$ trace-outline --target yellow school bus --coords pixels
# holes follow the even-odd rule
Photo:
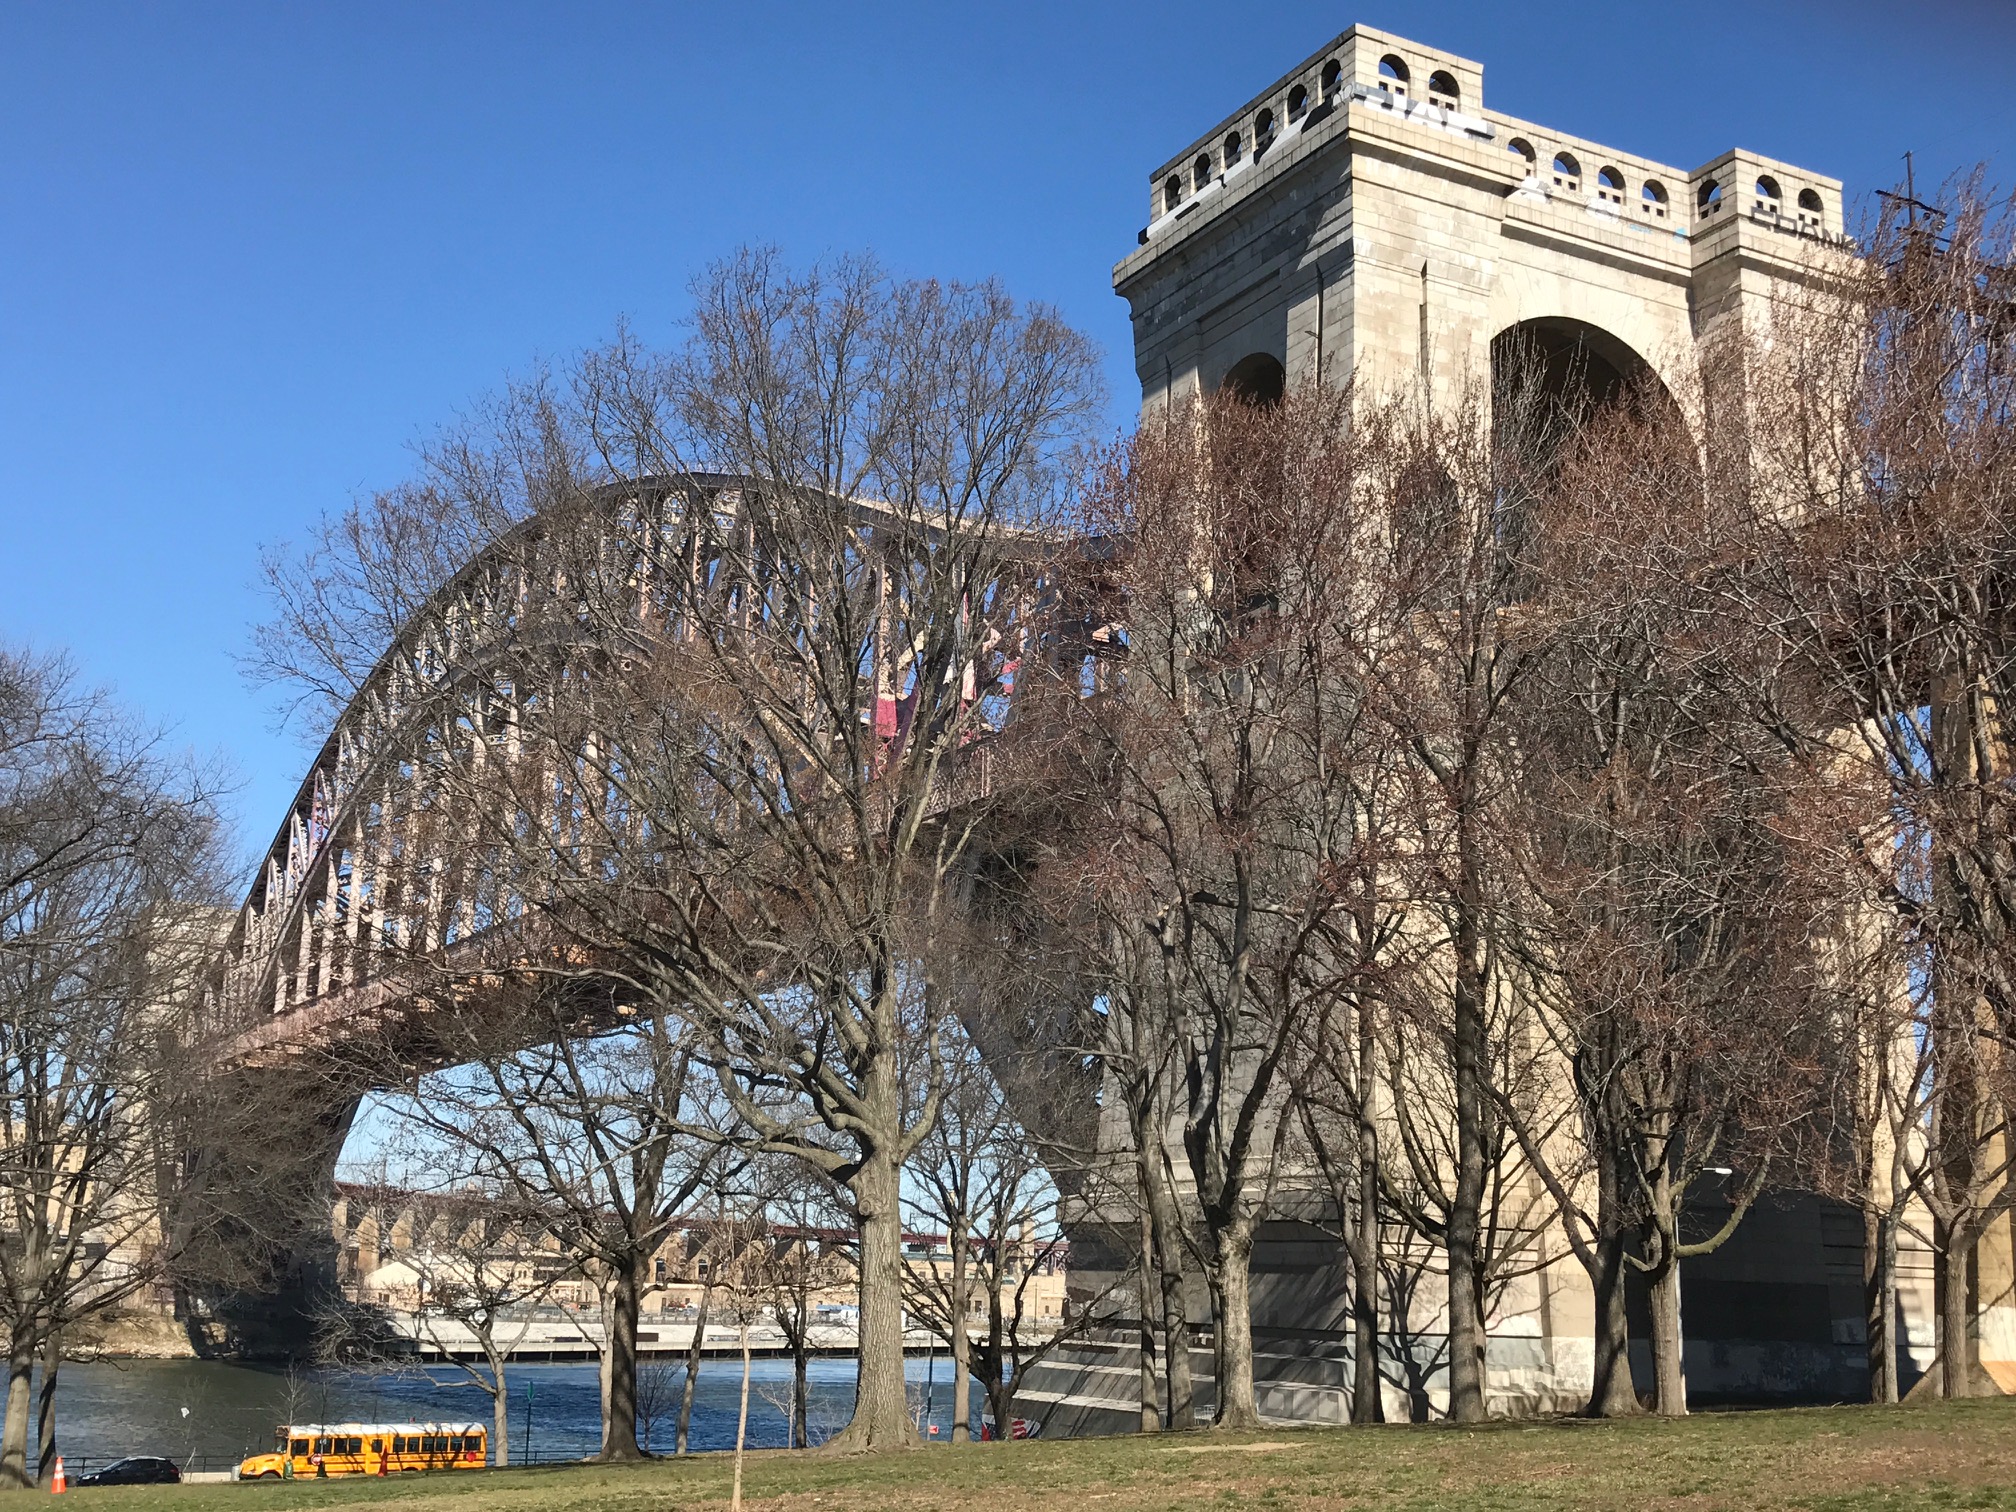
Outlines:
[[[278,1428],[275,1452],[248,1456],[239,1466],[239,1479],[313,1478],[483,1468],[488,1458],[487,1428],[477,1423],[411,1423],[371,1424],[358,1423],[287,1425]]]

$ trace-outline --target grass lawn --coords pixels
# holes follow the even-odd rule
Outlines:
[[[1498,1424],[1476,1429],[1395,1426],[1366,1430],[1321,1429],[939,1447],[871,1460],[774,1451],[749,1456],[744,1505],[767,1512],[1023,1512],[1160,1512],[1164,1509],[1405,1509],[1409,1512],[1526,1512],[1539,1509],[1809,1509],[1813,1512],[1896,1512],[1900,1509],[2016,1509],[2016,1399],[1891,1408],[1856,1407],[1698,1416],[1681,1422]],[[662,1512],[727,1503],[731,1456],[718,1454],[620,1469],[586,1466],[447,1474],[399,1479],[248,1484],[80,1492],[92,1507],[197,1512],[383,1505],[391,1512]]]

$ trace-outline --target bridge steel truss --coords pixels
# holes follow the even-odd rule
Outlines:
[[[202,1003],[202,1029],[223,1064],[279,1062],[345,1037],[349,1026],[403,1011],[417,961],[456,966],[524,910],[505,880],[483,875],[440,843],[441,762],[517,758],[540,666],[613,653],[585,602],[589,576],[631,587],[638,635],[694,633],[675,621],[681,593],[660,591],[677,574],[726,600],[740,594],[757,614],[764,586],[738,567],[742,501],[757,479],[696,473],[604,487],[584,502],[592,562],[579,556],[583,533],[558,531],[543,515],[524,520],[436,591],[349,700],[299,788],[225,940]],[[974,691],[979,728],[930,796],[937,812],[989,794],[998,748],[1028,679],[1015,674],[1029,654],[1085,664],[1088,689],[1106,678],[1080,628],[1061,624],[1045,566],[1046,535],[1032,529],[991,521],[1015,580],[986,616],[976,614],[965,678]],[[831,498],[837,546],[891,591],[891,560],[929,547],[945,526],[879,501]],[[900,721],[908,650],[877,639],[863,673],[875,685],[877,730]]]

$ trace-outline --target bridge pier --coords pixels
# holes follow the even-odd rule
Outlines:
[[[207,1092],[200,1142],[185,1147],[179,1181],[166,1188],[163,1221],[178,1254],[175,1313],[198,1354],[293,1360],[307,1356],[339,1307],[337,1248],[329,1222],[336,1166],[366,1089],[357,1077],[318,1067],[245,1067],[220,1073]]]

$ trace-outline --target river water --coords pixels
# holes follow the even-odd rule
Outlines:
[[[324,1367],[287,1370],[221,1361],[145,1361],[65,1364],[58,1380],[58,1446],[71,1472],[125,1454],[162,1454],[189,1468],[223,1469],[248,1453],[272,1448],[275,1426],[284,1421],[491,1421],[491,1399],[453,1365],[364,1372]],[[546,1460],[590,1455],[599,1443],[598,1377],[592,1361],[509,1366],[511,1458]],[[703,1363],[695,1393],[690,1446],[702,1450],[733,1448],[740,1387],[740,1358],[713,1357]],[[761,1358],[752,1364],[748,1441],[755,1447],[785,1446],[791,1362]],[[809,1365],[810,1423],[814,1443],[845,1425],[852,1408],[856,1367],[852,1359],[814,1359]],[[910,1358],[906,1371],[914,1404],[921,1409],[928,1399],[941,1441],[949,1424],[951,1362],[943,1356]],[[639,1433],[653,1451],[671,1452],[680,1376],[667,1366],[656,1384],[667,1409]],[[639,1395],[650,1398],[652,1383],[647,1379]]]

